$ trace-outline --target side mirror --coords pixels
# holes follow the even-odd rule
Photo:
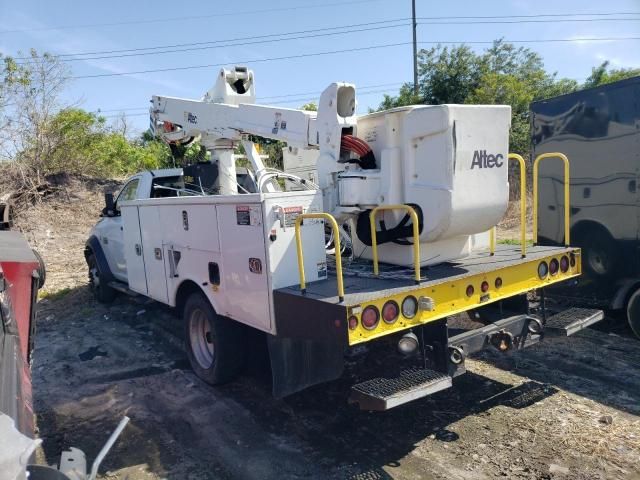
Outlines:
[[[111,217],[116,216],[114,197],[112,192],[104,193],[105,205],[102,211],[102,216]]]

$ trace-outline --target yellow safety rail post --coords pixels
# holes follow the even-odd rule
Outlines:
[[[520,191],[521,196],[520,205],[521,227],[521,246],[522,258],[526,257],[526,185],[526,163],[523,157],[518,154],[511,153],[507,156],[509,160],[517,160],[520,166]]]
[[[533,243],[537,244],[538,207],[538,184],[539,162],[544,159],[549,158],[560,158],[564,163],[564,207],[565,243],[566,247],[570,245],[570,174],[569,161],[565,154],[557,152],[545,153],[535,157],[533,168]]]
[[[327,213],[304,213],[297,217],[295,223],[295,231],[297,255],[300,283],[302,293],[306,294],[306,285],[304,269],[304,262],[300,227],[304,219],[311,219],[313,218],[326,220],[332,228],[334,236],[334,240],[336,264],[336,273],[339,302],[344,301],[344,289],[342,268],[340,234],[338,224],[333,216]]]
[[[372,247],[374,268],[374,275],[378,276],[379,272],[378,259],[377,240],[375,220],[377,212],[388,210],[404,210],[410,215],[413,226],[413,249],[415,276],[415,283],[419,284],[421,279],[420,272],[420,254],[419,231],[419,222],[417,214],[411,206],[402,204],[396,204],[392,205],[381,205],[371,210],[370,215],[370,223]]]
[[[495,253],[496,243],[496,226],[495,226],[490,229],[490,254],[492,257]]]

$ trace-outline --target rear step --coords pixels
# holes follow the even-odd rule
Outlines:
[[[569,336],[579,331],[600,321],[604,318],[603,310],[572,307],[559,313],[549,317],[545,325],[545,333],[551,336]]]
[[[390,378],[376,378],[354,385],[349,399],[349,403],[358,403],[361,410],[383,411],[426,396],[451,387],[453,379],[447,374],[428,369],[410,369],[402,372],[398,377]]]

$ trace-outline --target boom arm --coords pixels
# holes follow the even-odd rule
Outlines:
[[[191,142],[195,138],[199,138],[202,145],[212,153],[212,161],[217,162],[219,169],[220,194],[232,194],[237,192],[233,148],[248,134],[281,141],[298,148],[319,150],[318,165],[320,187],[329,193],[325,198],[331,198],[330,205],[336,205],[335,174],[345,169],[339,162],[342,130],[355,128],[355,89],[352,85],[333,83],[321,94],[318,112],[313,112],[272,106],[256,105],[252,72],[243,67],[236,67],[233,71],[222,69],[215,85],[199,100],[160,96],[152,96],[151,126],[155,134],[169,143],[180,144]],[[256,174],[264,170],[264,166],[251,149],[247,153]],[[245,149],[249,146],[244,138]]]

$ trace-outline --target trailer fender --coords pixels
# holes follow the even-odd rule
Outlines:
[[[629,278],[621,281],[617,290],[613,298],[611,299],[610,308],[614,310],[619,310],[625,308],[628,300],[633,293],[636,289],[640,288],[640,279],[636,278]]]
[[[93,253],[98,264],[100,271],[101,276],[107,280],[107,282],[114,281],[116,280],[112,273],[110,269],[103,250],[98,239],[94,234],[87,241],[85,247],[84,255],[86,260],[91,252]]]

